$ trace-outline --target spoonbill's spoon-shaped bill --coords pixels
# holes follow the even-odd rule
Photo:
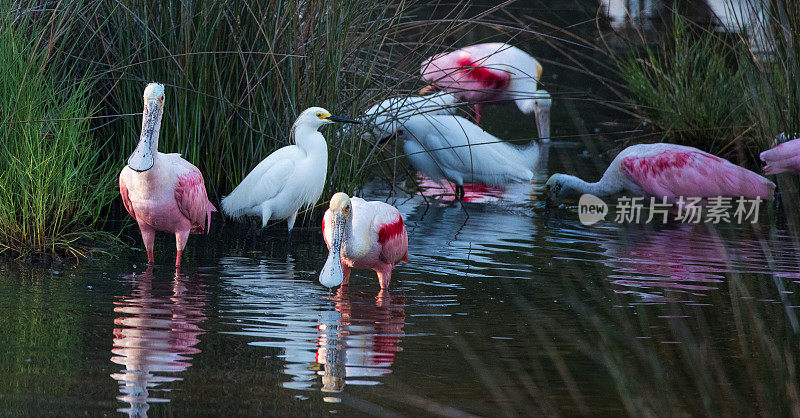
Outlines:
[[[402,217],[394,206],[379,201],[368,201],[339,192],[331,198],[329,208],[324,215],[323,224],[323,236],[329,249],[329,254],[318,280],[325,286],[332,287],[340,285],[347,286],[351,268],[373,269],[377,274],[382,290],[389,287],[393,267],[402,261],[408,261],[408,237]]]
[[[292,139],[295,144],[278,149],[261,161],[221,203],[223,212],[234,219],[245,215],[260,216],[262,220],[262,227],[266,226],[269,220],[287,219],[288,232],[292,231],[299,209],[313,205],[319,200],[325,184],[328,164],[327,142],[318,129],[327,124],[338,122],[357,124],[362,122],[342,117],[331,115],[328,111],[320,107],[311,107],[300,114],[291,130]]]

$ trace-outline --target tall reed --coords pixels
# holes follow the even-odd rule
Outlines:
[[[3,143],[0,150],[0,254],[23,256],[34,253],[78,256],[85,255],[87,249],[79,241],[85,238],[109,238],[108,234],[95,231],[103,219],[101,215],[116,193],[112,166],[101,158],[101,143],[95,141],[89,131],[89,118],[94,113],[89,98],[93,82],[89,77],[66,80],[57,77],[67,71],[53,55],[54,50],[62,46],[57,38],[27,37],[29,33],[41,34],[67,30],[54,22],[41,26],[28,21],[21,21],[12,26],[8,14],[0,17],[0,99],[0,135]]]

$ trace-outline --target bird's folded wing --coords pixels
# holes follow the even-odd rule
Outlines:
[[[127,186],[126,186],[122,176],[120,176],[119,183],[120,190],[122,199],[124,206],[129,214],[136,220],[136,214],[135,216],[133,205],[129,197],[128,192]]]
[[[750,198],[771,196],[773,186],[770,181],[751,171],[733,164],[723,159],[704,152],[676,150],[643,157],[627,157],[622,159],[621,166],[624,173],[647,193],[658,198],[676,199],[681,196],[688,197],[738,196]]]
[[[210,224],[210,213],[214,209],[208,199],[203,177],[199,170],[195,167],[191,165],[191,169],[179,175],[174,194],[178,209],[192,223],[192,233],[199,233],[208,232]]]

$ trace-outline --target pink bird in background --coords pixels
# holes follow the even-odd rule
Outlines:
[[[763,169],[765,174],[769,175],[787,172],[800,174],[800,137],[792,140],[782,143],[760,154],[760,159],[766,164]]]
[[[443,90],[451,93],[458,99],[472,104],[476,124],[480,124],[483,108],[488,104],[503,104],[513,102],[525,114],[535,114],[540,141],[550,141],[550,117],[551,97],[548,92],[537,88],[543,69],[536,59],[518,48],[504,43],[484,43],[470,46],[451,52],[439,54],[425,60],[421,67],[422,78],[431,84],[421,90],[421,93]]]
[[[626,148],[617,155],[598,182],[589,183],[574,176],[563,174],[554,174],[546,182],[545,193],[548,202],[556,201],[565,195],[574,194],[591,194],[597,196],[605,196],[625,191],[642,196],[652,196],[658,198],[666,198],[673,203],[680,197],[706,198],[719,196],[726,197],[742,197],[750,199],[760,198],[766,200],[773,200],[775,184],[754,172],[733,164],[726,160],[692,147],[663,143],[634,145]]]
[[[330,252],[319,278],[321,284],[331,288],[340,284],[347,287],[351,268],[371,269],[376,271],[382,290],[388,288],[393,267],[402,261],[408,262],[408,237],[401,214],[394,206],[379,201],[366,201],[357,197],[350,198],[347,194],[339,192],[331,198],[330,207],[324,214],[323,225],[323,236]]]
[[[164,88],[162,84],[152,83],[145,88],[142,131],[138,145],[120,174],[119,183],[123,202],[126,209],[138,224],[146,250],[149,264],[155,263],[153,251],[155,235],[155,231],[163,231],[175,234],[177,251],[175,263],[176,267],[180,266],[182,252],[185,247],[190,233],[206,233],[210,226],[211,213],[216,210],[207,197],[203,176],[195,166],[181,158],[179,154],[164,154],[157,151],[164,101]]]

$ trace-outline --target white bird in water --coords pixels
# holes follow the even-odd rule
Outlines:
[[[322,193],[326,179],[328,163],[327,141],[318,130],[321,126],[335,122],[360,124],[361,122],[332,115],[326,110],[320,107],[311,107],[301,113],[292,127],[291,132],[295,144],[278,149],[259,163],[230,194],[221,201],[221,206],[224,213],[231,217],[235,218],[245,215],[260,216],[264,228],[270,219],[280,220],[287,219],[288,231],[291,232],[299,210],[313,205],[318,201]]]
[[[404,152],[414,167],[428,177],[436,180],[445,179],[455,184],[457,197],[463,198],[465,183],[480,183],[488,185],[502,186],[512,183],[529,182],[533,179],[535,168],[539,160],[539,145],[535,140],[525,146],[514,146],[490,134],[475,124],[460,116],[427,114],[409,117],[396,133],[398,137],[404,139],[403,148]]]
[[[395,133],[399,128],[409,117],[421,114],[454,114],[458,101],[452,93],[440,92],[435,94],[420,96],[403,96],[393,97],[376,104],[365,112],[366,121],[371,124],[373,134],[380,139],[388,137]]]
[[[319,277],[320,283],[328,287],[340,285],[347,286],[351,268],[373,269],[377,274],[381,289],[388,289],[393,267],[403,261],[408,262],[408,237],[402,217],[396,207],[386,203],[375,201],[368,201],[339,192],[331,198],[330,205],[323,218],[323,237],[329,249],[329,255]]]

